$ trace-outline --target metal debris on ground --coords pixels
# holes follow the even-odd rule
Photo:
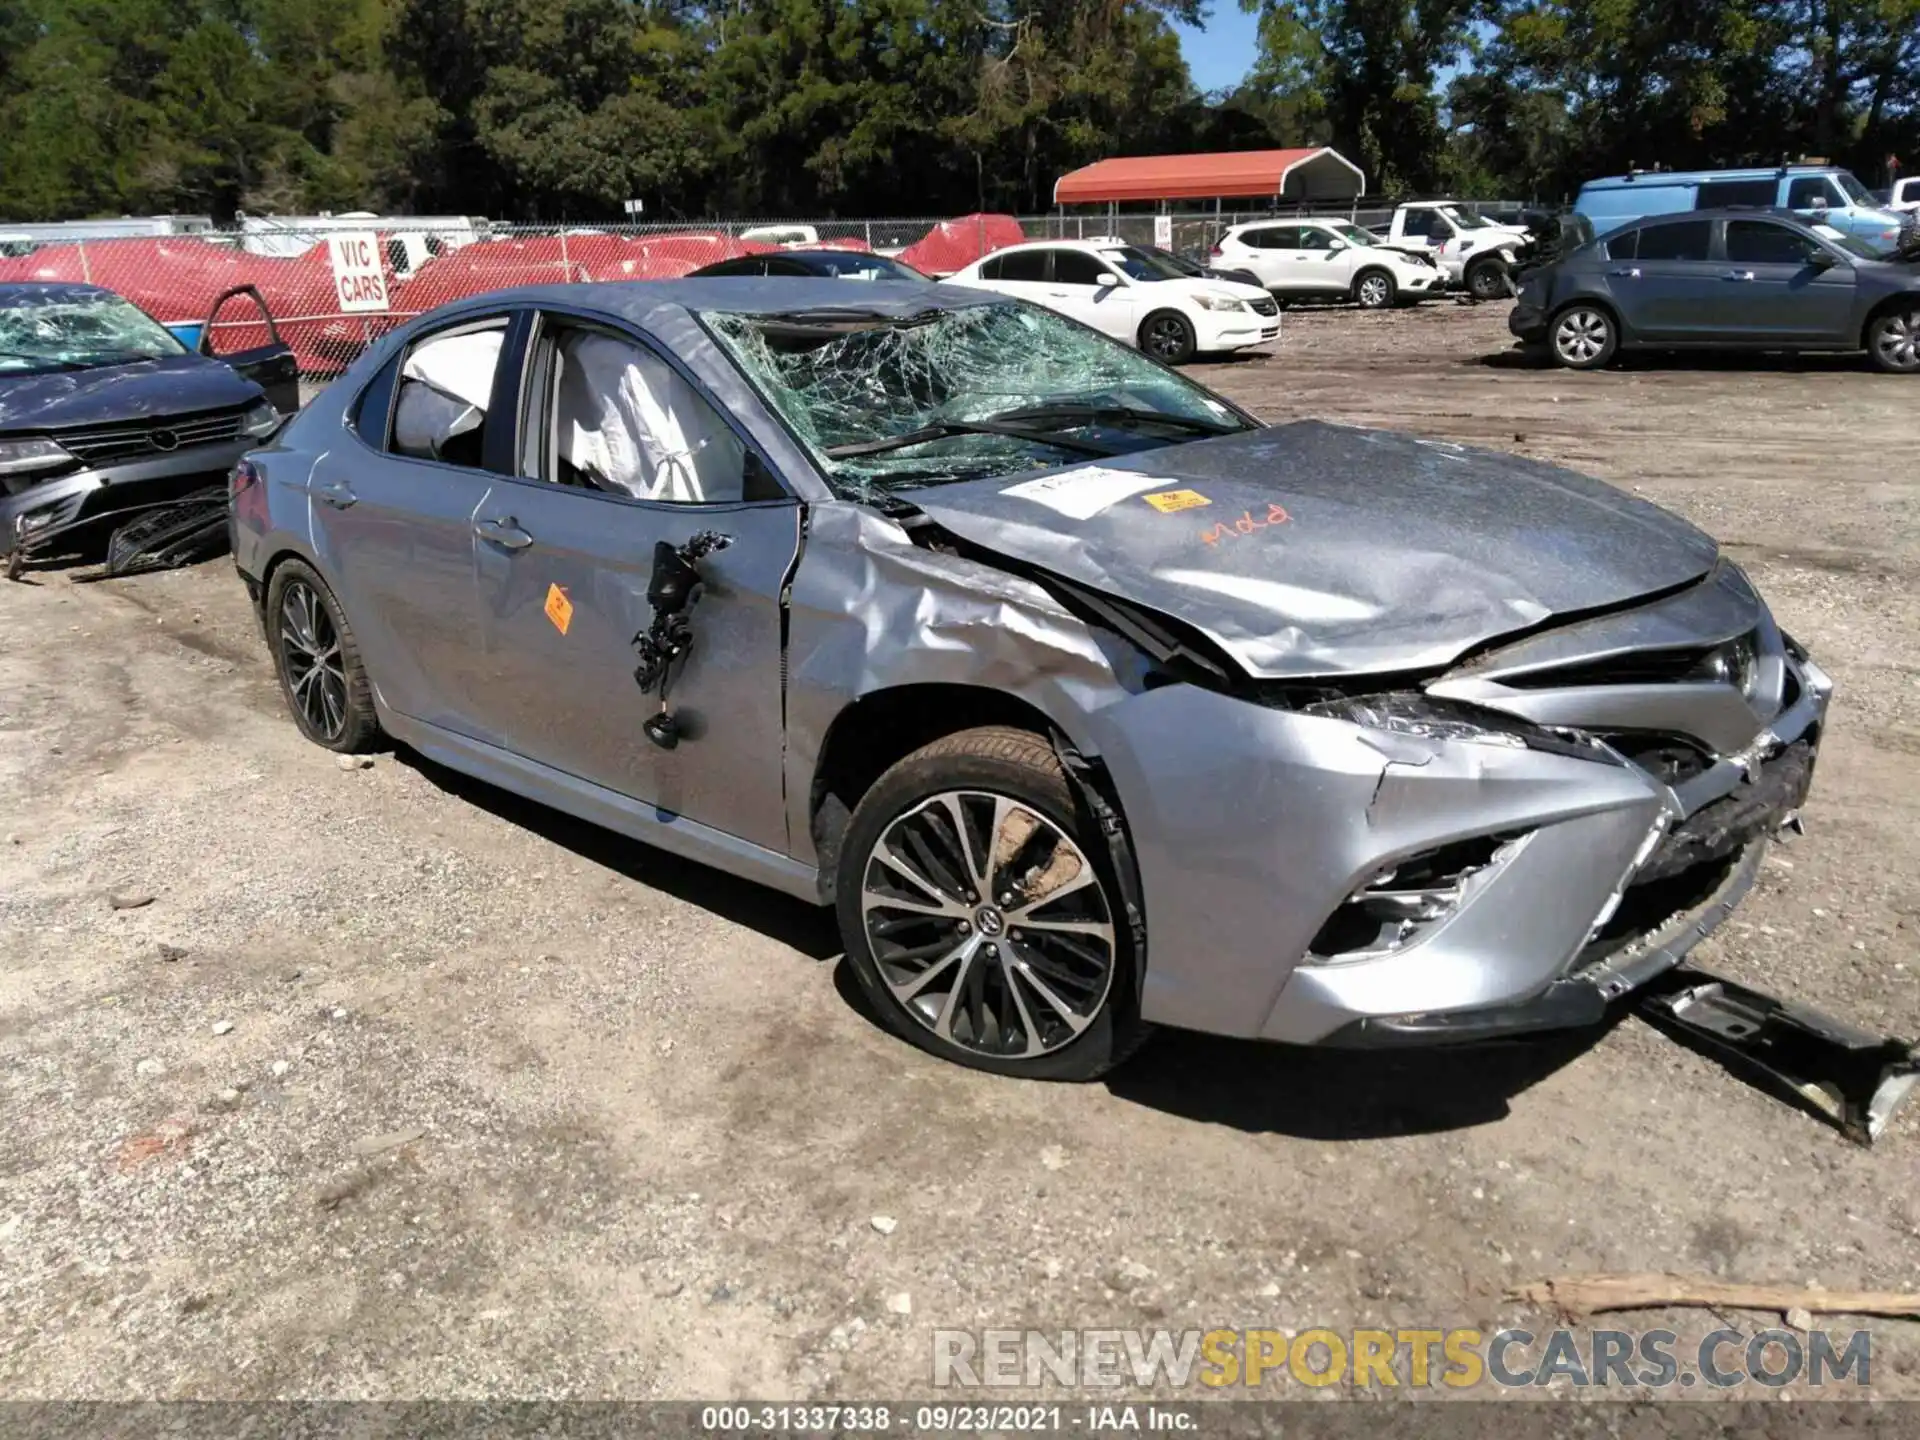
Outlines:
[[[1740,1309],[1789,1313],[1866,1315],[1887,1318],[1920,1318],[1920,1292],[1831,1290],[1787,1285],[1720,1281],[1712,1278],[1659,1273],[1596,1273],[1552,1277],[1510,1288],[1504,1293],[1509,1300],[1546,1306],[1574,1319],[1612,1311],[1675,1308]]]
[[[174,568],[216,556],[228,546],[227,521],[228,494],[224,485],[215,485],[195,492],[177,502],[154,507],[111,532],[104,572],[107,576],[120,576],[158,569]]]
[[[1650,985],[1637,1003],[1637,1013],[1655,1027],[1757,1077],[1764,1088],[1778,1090],[1835,1125],[1859,1145],[1871,1145],[1884,1130],[1893,1113],[1920,1081],[1920,1055],[1909,1041],[1872,1035],[1806,1006],[1778,999],[1688,967],[1679,967]]]

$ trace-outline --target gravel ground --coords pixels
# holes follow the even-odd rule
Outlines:
[[[890,1039],[859,1011],[824,915],[475,785],[403,752],[347,772],[286,720],[240,585],[225,563],[96,585],[83,570],[37,572],[0,602],[0,1397],[851,1397],[926,1393],[935,1326],[1550,1327],[1552,1316],[1501,1299],[1506,1285],[1566,1271],[1659,1269],[1836,1287],[1920,1288],[1919,1103],[1868,1153],[1628,1018],[1600,1032],[1496,1049],[1368,1059],[1167,1034],[1104,1085],[1013,1084],[944,1065]],[[1758,890],[1698,961],[1891,1033],[1920,1034],[1920,790],[1920,611],[1911,454],[1920,438],[1920,388],[1846,362],[1641,365],[1595,376],[1543,371],[1510,353],[1499,309],[1438,306],[1396,315],[1293,311],[1276,355],[1195,372],[1273,420],[1313,415],[1394,426],[1573,463],[1677,509],[1719,535],[1841,687],[1803,839],[1770,862]],[[1920,1324],[1873,1321],[1875,1394],[1920,1397]],[[1777,1314],[1648,1311],[1619,1318],[1634,1327],[1765,1329]]]

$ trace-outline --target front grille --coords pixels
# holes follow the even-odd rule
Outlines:
[[[1276,301],[1270,297],[1265,297],[1247,302],[1255,314],[1263,316],[1273,316],[1278,314],[1278,306]]]
[[[78,458],[91,464],[149,457],[202,445],[233,441],[241,437],[245,407],[53,432],[52,439]]]
[[[1705,772],[1713,762],[1712,757],[1685,736],[1651,731],[1597,732],[1598,738],[1664,785],[1677,786]]]
[[[1680,682],[1707,678],[1703,668],[1715,650],[1715,646],[1672,650],[1638,651],[1603,659],[1502,676],[1499,683],[1514,689],[1529,689]]]
[[[1749,779],[1731,793],[1705,805],[1672,828],[1630,882],[1634,886],[1665,880],[1738,854],[1750,841],[1771,834],[1804,800],[1810,785],[1814,756],[1813,742],[1800,739],[1757,767]]]

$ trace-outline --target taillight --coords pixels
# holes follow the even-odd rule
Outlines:
[[[251,461],[242,459],[229,474],[230,494],[237,495],[259,484],[262,478],[257,468]]]
[[[1218,259],[1223,257],[1223,251],[1220,245],[1216,243],[1210,249],[1210,257]]]

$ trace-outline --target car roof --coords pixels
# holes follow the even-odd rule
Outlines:
[[[817,276],[725,276],[717,277],[538,285],[496,290],[455,301],[428,314],[453,315],[510,306],[547,305],[592,310],[646,327],[671,316],[662,312],[709,311],[750,315],[771,315],[809,309],[854,311],[886,317],[905,317],[934,309],[943,310],[1011,303],[989,291],[900,280],[877,280],[852,287],[843,279]]]
[[[1749,218],[1762,218],[1790,224],[1802,228],[1809,228],[1809,223],[1805,217],[1785,207],[1749,205],[1730,205],[1644,215],[1622,223],[1618,229],[1641,228],[1659,223],[1698,220]]]
[[[115,292],[102,287],[80,282],[51,282],[26,281],[22,282],[0,282],[0,306],[16,301],[33,300],[69,300],[113,295]]]
[[[1723,181],[1770,179],[1789,174],[1817,174],[1836,173],[1845,167],[1828,164],[1797,164],[1793,165],[1674,171],[1644,171],[1591,179],[1583,184],[1582,190],[1641,187]]]

